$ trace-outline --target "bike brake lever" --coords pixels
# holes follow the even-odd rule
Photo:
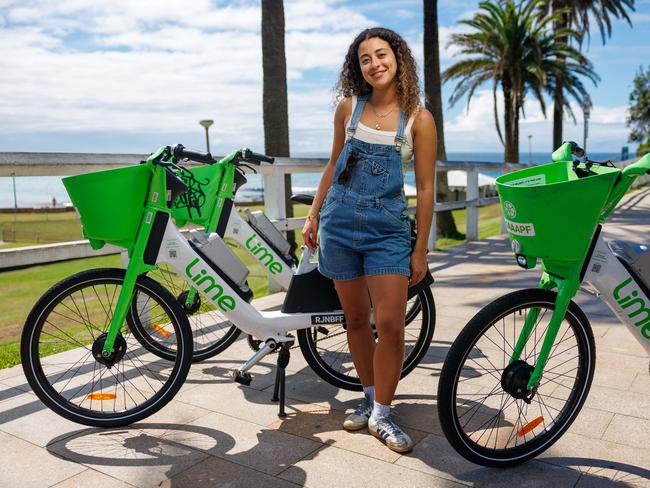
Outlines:
[[[254,168],[247,164],[243,163],[239,163],[238,165],[239,167],[243,166],[248,168],[255,174],[257,174],[257,172]]]

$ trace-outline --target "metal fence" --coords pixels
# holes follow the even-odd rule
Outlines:
[[[103,170],[137,164],[148,156],[139,154],[50,153],[18,152],[0,152],[0,176],[63,176]],[[478,239],[478,209],[482,206],[498,203],[498,197],[481,197],[479,189],[479,171],[509,171],[528,166],[524,165],[474,161],[437,161],[436,166],[436,174],[452,170],[464,171],[468,175],[464,201],[435,202],[434,213],[429,240],[429,248],[434,250],[436,241],[436,214],[442,211],[466,208],[466,236],[469,241]],[[289,231],[302,228],[305,218],[287,218],[285,210],[285,174],[322,172],[328,160],[324,158],[280,158],[272,165],[263,165],[256,169],[263,175],[264,204],[266,213],[280,231]],[[0,250],[0,269],[16,262],[8,256],[9,250]],[[18,237],[9,230],[6,241],[16,241]],[[39,259],[46,259],[46,248],[38,251]],[[61,244],[56,244],[57,256],[61,256]],[[34,236],[29,242],[39,242],[39,236]],[[80,252],[78,243],[70,247]]]

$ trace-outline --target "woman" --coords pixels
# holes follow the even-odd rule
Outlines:
[[[412,449],[412,441],[389,414],[391,405],[400,376],[404,354],[404,330],[408,286],[418,283],[427,272],[426,247],[433,213],[436,132],[432,114],[420,106],[420,93],[415,61],[405,41],[395,32],[381,27],[362,31],[349,47],[337,88],[340,101],[336,109],[331,157],[324,171],[302,233],[307,246],[315,250],[320,226],[319,271],[333,280],[346,317],[348,344],[356,370],[364,388],[364,401],[342,424],[346,430],[358,430],[365,427],[394,451],[406,452]],[[414,154],[417,192],[417,240],[411,253],[410,230],[404,193],[402,164],[409,161]],[[370,324],[371,300],[378,337],[376,345]]]

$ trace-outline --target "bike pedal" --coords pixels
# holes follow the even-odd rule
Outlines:
[[[238,383],[243,385],[248,386],[250,385],[252,381],[252,377],[249,373],[241,372],[238,370],[234,370],[233,373],[233,380]]]

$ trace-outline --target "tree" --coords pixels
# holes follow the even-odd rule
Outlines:
[[[289,142],[289,133],[285,44],[285,25],[283,0],[261,0],[262,23],[261,27],[262,47],[263,81],[263,118],[265,145],[265,153],[272,156],[289,157],[290,153]],[[291,174],[285,174],[285,205],[287,217],[293,217],[293,207],[290,200],[291,192]],[[296,245],[293,232],[289,232],[287,236],[293,251]]]
[[[437,9],[437,0],[424,0],[424,73],[425,101],[426,107],[433,115],[436,127],[438,143],[436,155],[436,159],[442,161],[447,160],[445,145],[441,88]],[[437,234],[446,237],[458,237],[459,234],[451,211],[437,212],[436,226]],[[438,172],[436,177],[437,185],[436,191],[441,201],[449,199],[447,172]]]
[[[542,111],[546,116],[546,107],[543,93],[561,83],[574,97],[581,98],[587,93],[579,77],[584,76],[595,82],[598,78],[589,60],[569,43],[572,39],[580,41],[580,35],[573,29],[548,30],[546,26],[556,22],[561,12],[542,15],[537,14],[544,0],[531,0],[516,6],[512,0],[481,2],[479,12],[471,19],[460,22],[472,28],[473,32],[453,35],[450,43],[460,46],[461,50],[459,54],[467,58],[449,67],[443,74],[443,81],[459,80],[449,101],[453,104],[467,94],[468,106],[475,90],[485,82],[492,82],[494,118],[498,135],[505,148],[505,162],[519,162],[519,116],[523,113],[526,94],[531,94],[539,103]],[[502,132],[498,114],[497,95],[499,87],[503,93],[504,125],[505,141]]]
[[[632,25],[626,9],[634,11],[634,0],[544,0],[542,7],[542,15],[546,15],[549,10],[560,14],[553,24],[556,31],[560,31],[567,28],[572,28],[584,33],[589,37],[590,31],[590,18],[595,20],[601,34],[603,46],[607,37],[611,37],[612,29],[612,17],[617,19],[622,18]],[[561,80],[554,88],[553,94],[554,100],[553,125],[553,149],[559,147],[563,141],[563,115],[568,105],[565,100],[565,90]],[[559,39],[567,44],[568,39]]]
[[[645,73],[641,65],[633,81],[633,89],[629,97],[630,104],[629,113],[627,119],[627,126],[632,128],[629,137],[629,142],[637,142],[641,144],[637,152],[638,157],[650,152],[650,65]]]

